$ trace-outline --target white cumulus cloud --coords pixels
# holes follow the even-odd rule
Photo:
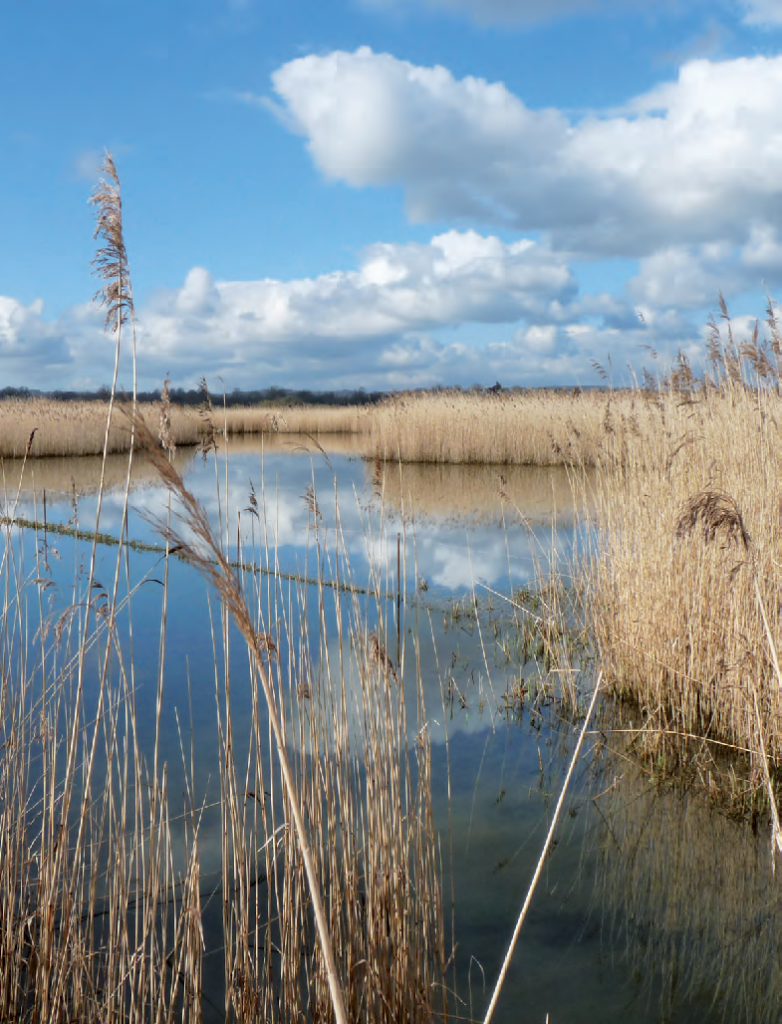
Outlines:
[[[341,358],[351,360],[378,342],[391,344],[406,336],[467,323],[506,323],[528,318],[545,321],[556,316],[562,302],[571,300],[578,289],[566,262],[546,246],[527,239],[509,243],[471,231],[451,231],[434,237],[429,244],[377,244],[369,247],[358,270],[338,271],[312,279],[215,282],[203,267],[191,270],[181,290],[160,294],[141,315],[140,350],[150,357],[193,362],[197,357],[228,370],[233,363],[258,361],[272,369],[286,359],[300,358],[325,368]]]
[[[445,382],[474,383],[494,374],[506,355],[499,349],[494,364],[484,362],[488,349],[470,339],[470,325],[493,325],[495,329],[525,323],[541,325],[540,344],[547,344],[546,324],[561,322],[577,298],[577,284],[566,261],[545,244],[525,238],[507,242],[495,236],[454,230],[434,236],[428,244],[376,244],[368,247],[356,269],[335,271],[312,279],[219,281],[204,267],[192,268],[180,288],[158,292],[137,314],[138,355],[143,387],[159,386],[168,372],[178,385],[192,385],[202,375],[220,375],[229,387],[262,387],[274,384],[295,387],[398,387]],[[52,322],[44,319],[41,301],[26,307],[11,298],[0,299],[0,353],[8,370],[5,384],[25,384],[34,379],[39,387],[98,386],[109,381],[114,342],[103,333],[101,312],[90,305],[74,307]],[[43,352],[52,372],[45,382],[38,371]],[[437,333],[463,331],[465,340],[444,341]]]
[[[160,292],[138,312],[137,333],[141,387],[158,387],[169,373],[176,386],[193,386],[201,375],[220,377],[229,389],[266,387],[395,389],[439,384],[572,383],[593,381],[592,360],[638,361],[642,342],[673,354],[681,343],[697,347],[700,321],[688,319],[682,311],[696,300],[715,300],[722,269],[736,263],[739,279],[757,274],[757,265],[782,267],[782,243],[772,229],[754,232],[741,249],[718,243],[668,249],[640,261],[638,274],[619,293],[581,294],[565,257],[543,243],[525,238],[509,241],[471,231],[446,231],[426,243],[370,245],[356,269],[293,280],[220,281],[202,266],[191,269],[180,288]],[[54,320],[45,320],[41,301],[26,306],[13,299],[0,297],[0,354],[4,368],[4,384],[30,384],[45,388],[94,388],[110,381],[114,343],[102,330],[102,312],[89,304],[73,307]],[[120,385],[130,387],[129,353],[125,344]]]
[[[40,367],[45,364],[49,386],[55,386],[62,368],[70,364],[72,357],[62,325],[45,321],[43,317],[44,303],[39,299],[26,306],[12,297],[0,295],[0,358],[2,362],[4,379],[3,384],[28,384],[41,378]]]
[[[357,186],[397,184],[404,189],[409,215],[419,221],[445,219],[504,224],[520,231],[544,231],[556,248],[591,256],[647,256],[662,248],[722,240],[738,244],[782,212],[782,57],[756,57],[722,61],[692,60],[681,67],[677,78],[629,101],[623,110],[574,120],[558,110],[532,110],[503,84],[472,77],[457,79],[444,67],[422,67],[364,47],[356,51],[304,57],[283,65],[272,77],[290,123],[305,137],[314,162],[327,176]]]

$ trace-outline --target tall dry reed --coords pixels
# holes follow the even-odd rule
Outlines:
[[[30,455],[34,457],[101,455],[109,407],[108,401],[68,402],[41,397],[28,399],[8,398],[0,401],[0,456],[7,459],[23,457],[31,432],[36,431]],[[172,430],[179,445],[196,445],[203,434],[196,411],[174,407],[172,411]],[[111,426],[108,448],[109,453],[127,452],[130,442],[130,433],[127,420],[114,420]],[[157,415],[157,405],[149,403],[139,406],[151,422]]]
[[[0,400],[0,458],[19,459],[24,457],[30,435],[35,432],[31,455],[35,457],[96,455],[102,453],[109,400],[69,401],[40,397],[8,398]],[[213,427],[220,434],[231,436],[246,434],[266,434],[270,435],[331,433],[364,435],[367,411],[363,409],[320,407],[295,407],[287,409],[231,407],[222,410],[219,406],[212,410]],[[176,446],[198,445],[208,431],[208,425],[197,409],[169,403],[170,435]],[[108,451],[112,453],[126,452],[131,444],[128,420],[113,421],[110,432]],[[158,416],[159,406],[155,403],[141,403],[139,407],[147,422],[153,422]]]
[[[607,459],[628,433],[640,428],[637,420],[646,418],[646,409],[633,392],[560,392],[542,391],[491,394],[448,391],[397,395],[370,409],[372,452],[383,461],[503,464],[594,466]]]
[[[59,555],[44,533],[32,547],[11,523],[4,525],[0,575],[4,600],[0,609],[0,879],[0,1020],[38,1022],[83,1020],[122,1021],[200,1017],[200,981],[203,950],[199,906],[197,829],[185,825],[187,855],[175,866],[165,766],[159,766],[160,715],[151,727],[137,719],[134,667],[119,641],[119,615],[129,616],[130,586],[121,592],[126,517],[122,519],[113,579],[100,583],[96,576],[96,543],[76,560],[71,601],[63,601],[52,564]],[[123,326],[132,320],[133,308],[122,229],[119,178],[107,153],[103,180],[94,195],[101,246],[96,261],[109,326],[116,338],[114,383],[103,427],[95,535],[104,491]],[[139,732],[152,737],[152,766],[142,757]],[[161,622],[161,667],[165,630],[166,573]],[[125,474],[125,511],[132,463],[128,457]],[[157,708],[162,702],[162,667],[158,677]],[[8,494],[6,503],[13,515],[15,497]]]

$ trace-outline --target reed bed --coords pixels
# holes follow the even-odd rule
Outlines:
[[[423,1022],[448,1015],[444,916],[432,808],[430,758],[420,671],[412,681],[419,740],[409,749],[403,651],[395,668],[382,641],[390,625],[381,597],[361,605],[356,592],[316,587],[318,630],[311,635],[307,607],[312,598],[303,584],[284,593],[280,577],[267,572],[265,589],[253,571],[250,586],[237,578],[205,516],[172,464],[161,454],[142,418],[134,419],[137,434],[177,502],[173,520],[157,524],[173,546],[206,578],[222,601],[223,691],[218,695],[223,846],[223,892],[234,896],[222,904],[226,965],[226,1006],[238,1020],[299,1020],[303,1014],[317,1021]],[[232,690],[236,669],[229,656],[229,616],[246,640],[253,697],[251,719],[241,723],[242,739],[232,714]],[[350,584],[349,562],[345,551],[326,547],[317,495],[308,491],[318,565],[333,564],[344,583]],[[255,507],[260,546],[244,555],[251,569],[275,556],[262,537],[263,509]],[[375,573],[375,595],[390,590],[389,581]],[[336,646],[330,645],[325,622],[336,622]],[[319,919],[322,889],[327,920]]]
[[[120,616],[129,616],[128,591],[120,592],[124,549],[117,548],[113,579],[97,580],[97,538],[76,565],[70,602],[58,600],[60,589],[52,565],[59,554],[41,536],[32,552],[20,531],[7,524],[2,530],[0,641],[0,1020],[17,1021],[128,1020],[171,1019],[175,1013],[187,1022],[200,1016],[202,940],[198,882],[198,829],[194,815],[184,822],[186,856],[175,863],[165,766],[159,763],[167,571],[163,586],[156,720],[152,724],[137,721],[134,665],[118,643]],[[100,244],[95,263],[108,323],[116,337],[114,384],[103,427],[103,465],[98,502],[98,517],[110,438],[123,324],[132,318],[132,295],[122,234],[119,183],[112,159],[107,154],[104,179],[93,194]],[[132,466],[129,459],[126,474],[126,508]],[[145,756],[140,755],[142,727],[147,738]]]
[[[691,374],[665,382],[645,397],[647,411],[638,430],[627,431],[611,462],[599,467],[594,488],[599,545],[585,571],[590,583],[587,601],[600,663],[613,690],[636,701],[666,727],[725,739],[756,752],[759,766],[765,765],[765,755],[782,756],[781,684],[776,662],[782,631],[779,595],[779,556],[782,525],[780,481],[782,402],[776,379],[758,378],[757,369],[764,351],[756,338],[739,345],[729,332],[725,340],[712,336],[708,376],[698,381]],[[723,333],[731,330],[726,310]]]
[[[363,437],[378,484],[404,506],[410,495],[391,483],[387,462],[570,466],[589,510],[583,566],[588,624],[607,688],[636,702],[661,729],[722,738],[749,751],[757,784],[776,802],[768,757],[782,757],[782,678],[777,657],[782,626],[777,577],[782,510],[779,492],[782,342],[770,309],[770,342],[734,342],[724,308],[726,340],[713,325],[707,376],[698,382],[683,357],[659,385],[627,392],[488,394],[449,392],[396,396],[368,409],[219,409],[204,390],[204,407],[195,413],[172,407],[165,388],[160,406],[125,402],[127,416],[116,415],[120,338],[133,335],[133,299],[122,232],[119,181],[109,156],[96,194],[102,300],[118,346],[110,400],[79,406],[40,399],[0,402],[0,437],[7,457],[101,452],[95,536],[89,556],[74,550],[72,594],[58,587],[46,535],[31,548],[10,522],[2,527],[0,638],[0,1021],[202,1021],[205,956],[221,953],[224,971],[219,1018],[228,1021],[425,1022],[449,1016],[448,966],[438,845],[433,825],[429,739],[416,656],[391,661],[385,642],[394,625],[382,601],[325,587],[325,574],[351,581],[338,524],[327,540],[315,491],[306,493],[320,578],[314,586],[284,584],[254,491],[245,514],[254,517],[257,541],[239,556],[254,573],[237,570],[228,559],[228,512],[221,508],[219,534],[183,483],[175,448],[199,442],[205,454],[223,435],[343,432]],[[204,797],[195,788],[194,752],[183,754],[184,815],[172,813],[168,766],[160,756],[166,667],[169,557],[155,568],[161,599],[154,723],[139,720],[132,636],[133,597],[127,540],[127,508],[139,441],[172,495],[172,514],[158,524],[168,546],[204,577],[212,605],[220,832],[220,935],[206,927],[201,858]],[[97,524],[103,492],[112,481],[111,454],[128,448],[123,517],[112,578],[100,583],[96,575]],[[571,671],[564,602],[552,605],[556,628],[545,641]],[[501,502],[513,503],[501,469],[496,484]],[[236,713],[239,690],[249,693],[250,714]],[[377,573],[375,595],[390,588]]]
[[[447,1016],[445,935],[439,857],[432,816],[429,746],[425,729],[409,747],[405,689],[414,696],[413,720],[424,716],[421,684],[390,662],[382,638],[389,625],[383,608],[326,587],[284,582],[280,576],[249,574],[239,591],[236,572],[221,559],[221,544],[211,533],[210,572],[218,609],[214,667],[220,743],[213,755],[220,785],[221,879],[216,892],[223,909],[220,929],[204,927],[200,832],[205,794],[195,792],[193,751],[176,774],[186,779],[184,816],[171,806],[167,767],[158,753],[160,734],[173,726],[164,717],[167,561],[153,573],[163,579],[156,719],[142,720],[136,710],[131,638],[116,620],[131,613],[133,596],[98,586],[88,598],[86,577],[75,581],[72,604],[57,589],[45,536],[38,537],[31,567],[22,534],[7,526],[1,566],[6,605],[0,616],[0,837],[0,1021],[202,1019],[206,999],[223,1002],[227,1020],[336,1020],[292,807],[306,808],[305,825],[349,1021],[424,1021]],[[259,675],[266,672],[292,775],[282,776]],[[204,957],[216,953],[224,958],[224,988],[203,992]],[[202,570],[206,564],[193,543],[165,528],[184,556]],[[320,563],[338,559],[344,582],[350,583],[345,556],[318,539]],[[241,659],[229,637],[236,612],[247,639],[247,660]],[[234,718],[235,692],[252,692],[251,716]],[[275,556],[260,546],[243,554],[249,565]],[[174,466],[167,466],[168,482],[181,481]],[[326,621],[335,621],[335,637],[325,632]],[[84,633],[88,609],[94,625]]]
[[[370,413],[372,452],[382,461],[496,464],[596,466],[624,440],[624,432],[636,429],[638,418],[647,416],[645,407],[637,402],[635,392],[567,392],[539,390],[520,393],[502,392],[497,394],[444,391],[394,396],[372,408]]]
[[[8,398],[0,400],[0,457],[7,459],[24,458],[30,437],[35,433],[29,454],[33,457],[98,455],[102,453],[109,401],[67,401],[38,397],[26,398]],[[310,407],[272,408],[219,407],[209,410],[170,405],[170,436],[176,446],[198,445],[212,432],[234,436],[244,434],[365,434],[366,428],[367,408]],[[111,454],[126,452],[130,445],[130,434],[127,422],[120,419],[112,424],[108,450]],[[139,409],[149,422],[156,422],[161,407],[156,403],[139,403]]]
[[[32,567],[25,564],[26,553],[19,532],[4,528],[1,565],[4,602],[0,615],[0,838],[0,1021],[143,1020],[166,1018],[175,1013],[188,1020],[198,1019],[202,957],[198,880],[198,833],[181,822],[172,828],[166,769],[157,762],[160,722],[137,721],[131,667],[114,642],[116,602],[101,586],[66,609],[50,602],[53,582],[43,537]],[[187,855],[174,866],[175,832],[184,831]],[[139,731],[154,738],[141,757]],[[85,683],[85,655],[92,668]],[[88,617],[94,625],[82,638]]]
[[[228,435],[247,434],[335,434],[366,434],[372,406],[295,406],[275,408],[263,407],[259,408],[232,406],[228,405],[225,409],[219,408],[217,419]]]
[[[56,456],[85,456],[102,454],[109,405],[108,401],[70,402],[35,397],[25,399],[11,398],[0,400],[0,457],[8,459],[24,457],[28,450],[28,443],[34,432],[29,454],[33,457]],[[174,407],[172,411],[172,433],[178,445],[196,445],[206,431],[197,411]],[[118,418],[112,425],[109,436],[108,453],[126,453],[130,445],[130,433],[127,421]],[[153,403],[139,405],[152,422],[157,419],[159,407]]]
[[[272,438],[307,434],[356,437],[362,456],[388,462],[516,465],[596,465],[606,460],[608,450],[622,441],[622,431],[638,429],[638,418],[646,414],[632,392],[579,392],[543,391],[488,393],[454,391],[404,393],[392,396],[376,404],[359,407],[304,406],[251,408],[208,403],[201,410],[170,405],[170,436],[177,446],[200,444],[211,436],[265,435]],[[107,406],[104,402],[62,402],[44,398],[16,399],[0,400],[0,457],[16,458],[24,456],[31,433],[36,430],[30,456],[84,455],[101,453]],[[120,422],[113,424],[108,451],[126,451],[130,441],[127,426]],[[160,407],[151,402],[140,406],[149,423],[156,419]],[[609,446],[605,438],[612,430],[615,434]]]

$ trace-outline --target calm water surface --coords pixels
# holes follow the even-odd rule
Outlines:
[[[574,742],[573,730],[551,701],[508,712],[504,696],[522,671],[513,653],[509,598],[513,590],[553,567],[566,575],[576,523],[570,484],[565,471],[460,466],[379,467],[360,459],[350,440],[325,442],[323,453],[308,439],[277,438],[236,443],[203,461],[194,451],[178,451],[175,464],[225,540],[231,558],[301,578],[350,579],[357,588],[377,588],[386,595],[379,603],[361,595],[370,629],[381,619],[390,656],[411,674],[420,660],[433,761],[435,810],[443,848],[447,918],[455,921],[458,1018],[479,1019],[486,1005],[542,846]],[[757,1022],[782,1020],[782,981],[776,937],[781,923],[778,883],[771,877],[767,837],[715,815],[698,795],[652,785],[604,730],[591,733],[494,1018],[504,1022]],[[197,788],[210,799],[218,798],[213,623],[216,604],[192,569],[174,560],[171,565],[162,756],[171,765],[171,792],[176,793],[180,753],[174,709],[193,731]],[[94,529],[99,461],[49,459],[5,468],[5,514]],[[152,550],[131,552],[131,583],[139,585],[132,612],[139,717],[153,721],[161,605],[161,556]],[[148,544],[161,544],[149,515],[166,515],[167,497],[150,468],[140,461],[131,482],[129,537]],[[89,544],[49,533],[46,556],[54,585],[46,597],[67,607]],[[121,527],[125,458],[110,463],[99,530],[116,535]],[[220,820],[207,816],[200,846],[206,879],[219,872]],[[219,1005],[223,967],[219,953],[207,962],[206,979]],[[117,549],[100,546],[97,579],[112,578]],[[235,667],[235,722],[250,708]],[[33,572],[35,537],[26,532],[27,571]],[[344,555],[324,557],[338,534]],[[539,669],[532,660],[523,671],[531,680]],[[397,594],[404,595],[397,635]],[[610,711],[605,710],[599,728],[610,728]],[[453,802],[445,799],[449,769]],[[421,724],[410,722],[411,740]],[[233,665],[241,666],[241,644]]]

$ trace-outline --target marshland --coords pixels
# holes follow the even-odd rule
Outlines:
[[[109,157],[95,199],[108,334],[116,341],[117,371],[108,401],[77,404],[11,399],[0,404],[4,483],[0,721],[0,1020],[473,1021],[571,1021],[776,1021],[782,984],[773,940],[781,919],[777,885],[780,713],[778,558],[780,535],[780,337],[773,303],[757,333],[735,338],[723,304],[698,373],[685,358],[631,388],[575,392],[399,394],[367,407],[235,409],[205,386],[200,410],[177,408],[164,385],[159,403],[121,396],[116,382],[133,346],[133,308],[117,174]]]

